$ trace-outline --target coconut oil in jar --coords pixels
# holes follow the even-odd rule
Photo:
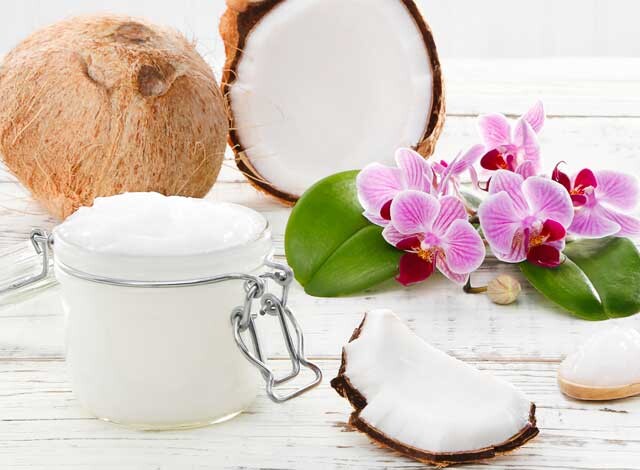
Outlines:
[[[230,314],[243,300],[243,281],[233,280],[212,284],[154,288],[164,282],[201,279],[225,273],[257,274],[273,251],[269,227],[263,216],[243,206],[181,197],[167,197],[154,193],[130,193],[107,198],[97,198],[92,208],[82,208],[54,230],[55,274],[60,283],[66,316],[67,358],[74,393],[78,400],[97,417],[141,429],[168,429],[199,426],[229,419],[249,407],[255,398],[261,382],[260,372],[244,357],[235,343]],[[141,287],[122,286],[104,279],[126,279],[130,283],[140,282]]]

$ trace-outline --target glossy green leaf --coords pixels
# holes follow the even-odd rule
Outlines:
[[[579,317],[589,320],[601,320],[632,315],[640,311],[640,255],[633,242],[625,238],[608,237],[602,239],[577,241],[569,243],[564,252],[567,258],[562,265],[554,269],[541,268],[526,262],[521,264],[521,270],[533,286],[550,300]]]
[[[296,278],[310,295],[329,297],[351,294],[373,286],[396,275],[399,260],[402,252],[389,245],[382,237],[382,229],[370,223],[362,214],[362,208],[358,202],[355,181],[357,170],[333,175],[318,182],[303,194],[292,211],[285,233],[285,250],[288,263],[293,270]]]

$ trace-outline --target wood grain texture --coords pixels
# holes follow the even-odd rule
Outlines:
[[[0,465],[4,468],[44,468],[45,463],[52,468],[130,469],[257,468],[425,468],[419,464],[372,445],[365,436],[352,431],[346,424],[351,409],[349,405],[324,383],[320,388],[288,404],[277,406],[261,396],[246,414],[221,425],[185,432],[144,433],[132,431],[96,420],[78,406],[66,381],[63,361],[0,362],[0,374],[5,378],[0,384],[3,414],[0,430]],[[585,404],[573,401],[560,394],[555,383],[555,364],[540,362],[471,362],[477,367],[510,381],[520,388],[537,404],[539,420],[543,431],[539,437],[515,453],[487,462],[491,469],[535,469],[539,468],[570,469],[611,469],[636,468],[637,436],[640,429],[640,398],[620,403]],[[328,376],[334,376],[339,366],[338,360],[319,363]],[[487,463],[462,467],[472,469],[486,468]],[[599,455],[607,458],[599,464],[593,458]]]
[[[466,468],[521,469],[640,469],[640,398],[598,403],[577,402],[562,395],[555,380],[559,360],[603,324],[578,320],[556,308],[528,286],[513,267],[488,260],[473,279],[479,285],[501,272],[513,274],[523,282],[523,293],[515,306],[495,306],[483,295],[467,295],[438,276],[425,284],[402,290],[391,282],[357,296],[335,299],[310,298],[295,284],[290,301],[306,333],[306,350],[324,368],[325,380],[321,387],[288,404],[277,406],[261,396],[248,413],[225,424],[192,431],[153,433],[134,432],[95,420],[76,403],[64,370],[64,321],[57,287],[45,290],[36,296],[0,298],[0,469],[124,469],[129,470],[237,468],[319,469],[332,468],[422,468],[419,464],[378,448],[346,425],[351,407],[327,385],[338,370],[341,348],[368,308],[391,307],[418,334],[437,347],[488,372],[507,379],[537,403],[541,435],[513,454]],[[450,113],[435,155],[449,159],[459,147],[475,142],[474,115],[497,109],[515,115],[525,110],[537,95],[543,95],[551,116],[542,135],[545,157],[550,161],[562,159],[578,170],[584,166],[619,168],[640,175],[640,61],[546,61],[535,66],[529,61],[459,61],[446,69]],[[0,174],[0,278],[37,269],[37,262],[25,240],[32,226],[53,227],[57,222],[42,211],[7,173]],[[283,259],[283,234],[289,210],[258,194],[238,173],[229,159],[210,197],[244,204],[265,213],[273,228],[277,258]],[[272,360],[284,364],[285,349],[277,340],[277,326],[261,319]],[[640,328],[640,316],[616,321]],[[497,67],[510,73],[490,74]]]

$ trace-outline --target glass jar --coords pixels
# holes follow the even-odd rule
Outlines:
[[[189,241],[189,230],[198,230],[198,224],[189,227],[189,215],[180,214],[181,228],[168,224],[168,230],[187,231],[175,237],[163,235],[154,239],[155,220],[149,230],[142,219],[130,233],[120,224],[94,213],[81,211],[54,229],[52,237],[35,230],[32,240],[37,250],[43,254],[43,272],[47,271],[49,246],[54,248],[54,273],[60,284],[66,318],[67,358],[73,391],[78,400],[97,417],[138,429],[159,430],[201,426],[231,419],[249,407],[257,395],[262,377],[267,383],[267,394],[276,402],[286,401],[318,384],[321,379],[320,369],[305,359],[301,331],[286,303],[287,291],[292,276],[288,268],[271,262],[272,242],[268,223],[260,214],[245,207],[226,204],[234,218],[219,229],[226,231],[224,244],[212,234],[213,246],[206,247],[201,243],[208,237],[197,234],[191,247],[177,249],[171,243]],[[277,379],[264,359],[257,337],[252,309],[258,302],[262,315],[278,316],[293,364],[291,374]],[[274,388],[299,374],[300,366],[309,368],[316,374],[313,382],[285,396],[276,394]],[[267,293],[267,278],[282,286],[281,296]],[[153,216],[163,218],[163,211],[151,210]],[[248,347],[243,336],[251,337],[252,348]],[[98,207],[114,202],[97,200]],[[127,249],[128,238],[135,247]]]

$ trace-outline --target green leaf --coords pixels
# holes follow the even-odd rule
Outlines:
[[[318,182],[303,194],[292,211],[285,233],[285,249],[287,260],[294,272],[296,278],[310,295],[329,297],[351,294],[373,286],[396,275],[401,252],[390,245],[382,238],[382,228],[370,223],[362,214],[363,209],[358,202],[355,181],[358,171],[350,171],[333,175]]]
[[[569,243],[564,251],[567,258],[562,265],[554,269],[542,268],[526,262],[520,263],[521,270],[533,286],[550,300],[581,318],[589,320],[601,320],[632,315],[640,311],[640,255],[633,242],[625,238],[608,237],[594,240],[582,240]]]

